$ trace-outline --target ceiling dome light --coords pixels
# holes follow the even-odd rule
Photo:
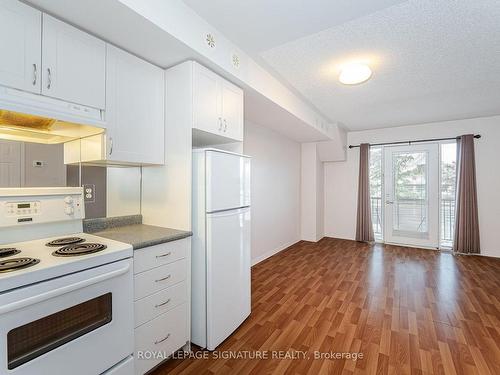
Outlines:
[[[349,85],[353,85],[365,82],[372,76],[372,72],[369,66],[362,64],[358,63],[354,63],[345,66],[341,71],[339,77],[339,81],[344,84]]]

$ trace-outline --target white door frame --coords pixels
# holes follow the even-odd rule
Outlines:
[[[384,169],[383,193],[384,217],[384,242],[390,244],[394,244],[436,249],[439,248],[439,149],[439,143],[423,143],[421,144],[398,146],[388,146],[384,147],[383,157]],[[392,234],[393,222],[393,211],[392,213],[394,199],[393,184],[392,153],[400,151],[428,151],[427,185],[428,209],[428,237],[424,238],[416,238],[408,236],[397,236]]]

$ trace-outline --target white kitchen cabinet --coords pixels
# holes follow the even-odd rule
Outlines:
[[[197,63],[193,62],[193,128],[208,133],[222,137],[220,143],[231,141],[243,141],[243,102],[244,100],[243,91],[239,88],[213,72]],[[217,143],[217,138],[212,141]]]
[[[0,49],[1,53],[0,64],[0,84],[6,86],[22,90],[36,93],[40,93],[41,83],[41,53],[42,13],[36,9],[32,8],[27,5],[16,0],[0,0]]]
[[[42,58],[42,94],[67,101],[105,110],[106,43],[90,35],[48,15],[43,13]]]
[[[134,290],[135,298],[138,299],[145,297],[150,294],[155,293],[165,288],[176,284],[186,279],[187,269],[186,260],[179,260],[179,261],[142,272],[134,276],[135,281],[134,286]]]
[[[220,105],[220,77],[211,71],[198,64],[193,64],[194,83],[193,98],[193,127],[202,130],[212,133],[219,133],[222,129],[222,121]]]
[[[135,374],[141,375],[152,369],[174,352],[184,346],[189,347],[190,335],[190,305],[191,237],[181,239],[141,249],[134,251],[134,303],[135,325]],[[163,357],[144,358],[147,351],[162,351]]]
[[[220,91],[221,103],[221,116],[223,123],[223,133],[229,138],[242,141],[243,137],[243,91],[236,86],[222,79]]]
[[[108,44],[106,62],[106,133],[101,134],[65,143],[65,164],[74,164],[80,162],[97,165],[103,164],[112,165],[159,165],[164,164],[165,125],[164,120],[164,70],[113,46]]]
[[[135,346],[141,350],[136,352],[135,369],[136,375],[143,375],[161,363],[165,357],[162,356],[168,356],[176,351],[186,344],[186,340],[190,340],[186,336],[189,312],[186,304],[182,304],[135,329]],[[158,356],[152,356],[151,353],[158,353]]]
[[[107,152],[107,159],[124,162],[144,164],[164,164],[164,74],[163,70],[118,48],[108,45],[107,58],[106,92]]]

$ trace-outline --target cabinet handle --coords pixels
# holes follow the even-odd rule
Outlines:
[[[171,255],[171,252],[168,252],[168,253],[160,255],[157,255],[156,258],[160,258],[165,257]]]
[[[48,82],[47,85],[47,89],[50,89],[51,87],[52,80],[51,77],[51,69],[49,68],[47,68],[48,75],[47,78]]]
[[[110,142],[110,148],[109,155],[111,155],[113,151],[113,138],[111,137],[109,138]]]
[[[227,128],[227,123],[225,118],[224,120],[224,132],[226,132]]]
[[[223,126],[222,122],[222,118],[220,117],[218,118],[219,122],[219,131],[222,131]]]
[[[163,306],[167,304],[172,300],[170,298],[165,301],[165,302],[158,304],[155,305],[155,308],[158,308]]]
[[[33,79],[32,83],[35,87],[37,80],[37,65],[35,64],[33,64]]]
[[[171,276],[170,274],[165,277],[158,279],[155,280],[155,282],[159,282],[164,281],[170,278]]]
[[[169,338],[170,337],[170,333],[168,334],[167,335],[167,336],[160,340],[158,340],[154,342],[155,344],[156,345],[163,342]]]

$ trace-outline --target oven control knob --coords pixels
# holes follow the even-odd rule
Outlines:
[[[71,206],[66,206],[65,209],[65,213],[68,215],[72,215],[74,212],[74,208]]]
[[[73,198],[70,196],[68,196],[64,198],[64,202],[67,204],[72,204],[73,202]]]

